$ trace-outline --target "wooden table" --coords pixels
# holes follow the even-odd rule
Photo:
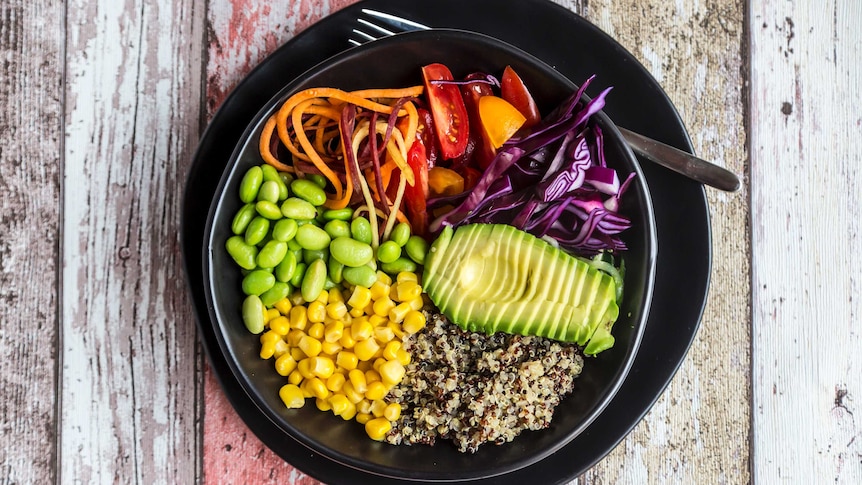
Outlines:
[[[0,483],[316,483],[271,453],[252,435],[226,401],[203,356],[182,269],[179,235],[182,189],[195,145],[208,119],[234,85],[269,52],[323,16],[347,5],[351,0],[260,2],[237,0],[189,0],[89,1],[4,0],[0,9],[0,208],[0,382],[3,445],[0,449]],[[862,329],[862,238],[860,232],[862,181],[862,3],[855,0],[559,0],[562,5],[590,19],[629,49],[665,88],[680,111],[699,154],[744,176],[744,188],[734,195],[708,190],[714,253],[710,295],[700,331],[677,375],[648,415],[615,450],[575,483],[862,483]]]

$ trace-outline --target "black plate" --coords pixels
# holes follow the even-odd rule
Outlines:
[[[393,0],[370,0],[348,7],[312,26],[276,51],[242,81],[222,105],[204,135],[190,171],[185,194],[182,232],[184,259],[201,335],[214,371],[232,404],[253,432],[279,455],[305,472],[327,483],[362,483],[372,476],[330,461],[280,433],[245,394],[220,354],[204,298],[200,249],[203,242],[205,215],[229,155],[260,106],[281,89],[285,79],[292,79],[316,63],[347,48],[346,40],[362,7],[390,12],[431,26],[462,28],[485,33],[510,42],[542,59],[576,82],[597,73],[597,86],[617,86],[604,111],[620,125],[688,151],[692,151],[685,129],[670,101],[652,77],[628,52],[590,23],[567,10],[544,0],[499,1],[495,0],[408,2]],[[711,262],[711,240],[704,187],[678,175],[645,162],[642,167],[652,192],[660,250],[658,258],[653,305],[641,348],[628,378],[603,414],[583,433],[563,449],[536,464],[494,479],[465,481],[461,483],[565,483],[604,457],[640,420],[668,384],[683,359],[698,328],[706,298]],[[393,480],[374,476],[375,483],[399,483]]]
[[[462,454],[448,441],[435,446],[393,446],[370,442],[361,427],[320,411],[310,405],[297,410],[286,410],[276,391],[286,380],[275,372],[271,362],[259,359],[260,338],[250,334],[241,323],[240,309],[244,297],[237,287],[243,274],[224,249],[224,242],[233,235],[230,223],[242,204],[237,195],[241,179],[249,168],[263,163],[259,153],[259,138],[266,120],[294,93],[311,87],[330,86],[348,90],[388,86],[421,85],[421,66],[442,61],[458,78],[475,71],[499,73],[510,64],[531,89],[541,112],[549,112],[578,90],[574,83],[534,57],[495,38],[463,30],[439,29],[404,33],[343,52],[295,79],[267,103],[246,131],[225,170],[209,212],[203,253],[206,295],[219,344],[235,376],[253,401],[283,432],[339,463],[381,475],[412,480],[444,481],[500,475],[527,466],[551,454],[583,431],[601,412],[617,392],[633,361],[645,326],[652,295],[656,246],[650,197],[635,157],[609,118],[601,111],[592,117],[605,134],[604,151],[609,164],[622,174],[639,173],[623,200],[622,213],[632,216],[633,227],[626,232],[626,295],[620,307],[620,317],[614,327],[615,347],[588,360],[571,396],[560,402],[550,427],[542,432],[521,434],[514,442],[499,446],[483,446],[474,454]]]

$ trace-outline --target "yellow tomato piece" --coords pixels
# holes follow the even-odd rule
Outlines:
[[[502,98],[495,96],[484,96],[479,99],[479,111],[480,119],[488,139],[496,150],[499,148],[516,133],[527,119],[514,106]]]
[[[429,169],[428,174],[428,180],[429,192],[431,196],[442,196],[455,195],[464,191],[464,186],[465,182],[463,177],[453,170],[443,167],[436,166]]]

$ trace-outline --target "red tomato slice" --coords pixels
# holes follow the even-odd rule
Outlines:
[[[462,175],[464,179],[464,190],[470,190],[474,188],[483,174],[480,171],[470,167],[465,167],[462,171]]]
[[[528,128],[534,125],[540,121],[540,114],[534,100],[522,80],[514,70],[508,65],[504,71],[501,81],[501,97],[515,107],[526,119],[523,125],[524,128]]]
[[[454,79],[447,66],[435,62],[422,68],[427,97],[443,159],[453,159],[463,154],[466,148],[470,130],[467,112],[464,103],[457,85],[449,84],[438,84],[431,82],[439,80],[450,81]]]
[[[468,147],[464,157],[451,165],[457,172],[462,167],[470,166],[472,161],[474,166],[478,166],[484,170],[488,166],[495,156],[495,150],[485,135],[480,119],[478,106],[480,97],[494,95],[491,86],[483,82],[473,82],[461,86],[460,90],[467,110],[470,122],[470,131]],[[474,76],[484,78],[480,75],[468,75],[466,79],[470,81]]]
[[[413,186],[407,185],[405,189],[404,200],[405,212],[411,224],[413,233],[424,237],[427,231],[428,220],[426,200],[429,192],[428,183],[428,165],[426,157],[426,149],[419,137],[413,144],[408,152],[407,162],[413,171],[415,182]]]

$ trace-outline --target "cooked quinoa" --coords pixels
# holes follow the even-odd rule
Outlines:
[[[572,391],[575,379],[583,368],[583,359],[576,345],[538,337],[528,337],[498,333],[491,335],[463,331],[436,311],[426,309],[427,325],[424,329],[403,342],[404,348],[411,353],[412,360],[401,383],[390,391],[389,397],[402,405],[402,417],[395,422],[385,441],[393,444],[433,444],[439,439],[452,439],[460,451],[474,453],[485,441],[500,444],[511,441],[525,429],[538,430],[549,426],[554,410],[564,396]]]

